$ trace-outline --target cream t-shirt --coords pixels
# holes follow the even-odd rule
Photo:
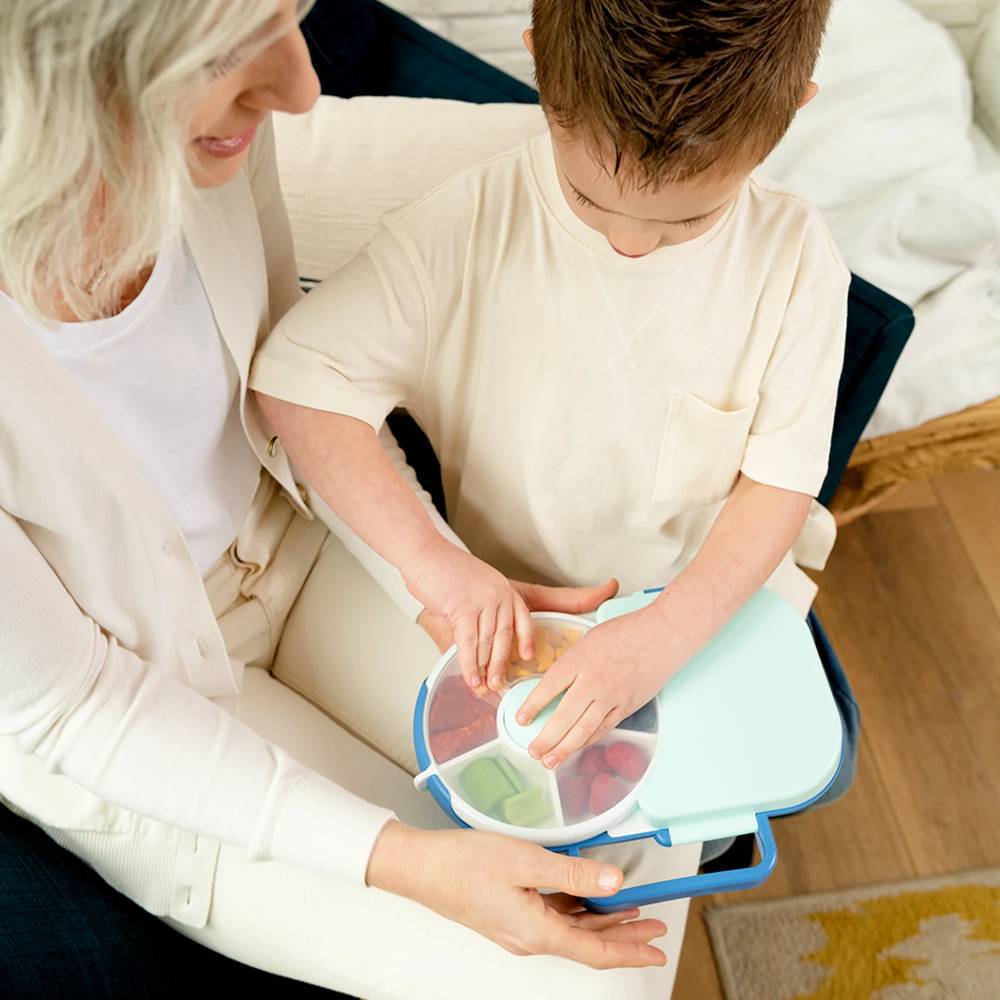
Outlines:
[[[379,428],[394,405],[405,405],[428,434],[441,461],[450,523],[474,553],[512,577],[579,586],[617,576],[624,591],[665,584],[691,562],[741,472],[760,482],[815,496],[825,476],[844,341],[848,272],[817,209],[757,177],[750,178],[725,214],[706,234],[637,259],[624,259],[570,210],[559,188],[550,139],[545,133],[504,154],[463,171],[420,199],[386,216],[370,246],[286,314],[257,356],[250,383],[264,392],[312,407],[349,414]],[[822,566],[834,538],[832,517],[816,503],[794,553],[804,565]],[[804,611],[816,589],[788,556],[769,583]]]

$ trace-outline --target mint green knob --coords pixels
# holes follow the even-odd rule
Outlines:
[[[504,695],[499,708],[499,732],[506,742],[521,753],[527,753],[527,748],[545,727],[561,700],[561,694],[551,701],[535,718],[529,725],[523,726],[515,720],[517,713],[542,678],[536,677],[524,681],[514,686]]]

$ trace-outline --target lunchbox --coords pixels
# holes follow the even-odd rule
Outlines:
[[[771,591],[761,589],[695,657],[650,701],[598,742],[574,754],[552,772],[530,756],[527,748],[556,708],[553,702],[526,728],[516,722],[516,712],[547,669],[601,622],[638,610],[656,599],[658,588],[607,601],[592,618],[555,613],[533,613],[537,655],[529,662],[511,659],[503,692],[475,693],[464,684],[455,647],[444,654],[420,689],[414,710],[413,735],[419,768],[415,786],[427,790],[457,825],[507,834],[576,856],[585,848],[649,838],[663,847],[753,833],[761,856],[752,867],[693,875],[624,888],[612,896],[585,900],[595,912],[611,912],[677,898],[750,888],[764,882],[776,865],[777,853],[769,818],[801,810],[820,797],[836,778],[843,756],[843,727],[808,625],[788,603]]]

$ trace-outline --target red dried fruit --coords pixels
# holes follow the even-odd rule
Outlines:
[[[592,746],[584,750],[580,757],[577,769],[578,773],[587,777],[592,778],[601,773],[611,774],[611,769],[605,758],[604,749],[599,746]]]
[[[560,797],[563,809],[564,819],[568,822],[573,822],[587,814],[591,780],[585,776],[580,774],[562,779],[559,783]]]
[[[467,685],[461,676],[454,675],[443,679],[432,696],[428,716],[428,728],[430,733],[434,734],[466,726],[485,716],[491,717],[495,715],[497,696],[492,693],[488,696],[481,697],[476,695]]]
[[[496,723],[495,714],[484,715],[467,725],[434,734],[430,738],[430,749],[435,760],[441,763],[468,751],[496,737]]]
[[[620,741],[609,745],[604,748],[605,759],[613,771],[625,780],[633,783],[639,780],[645,772],[648,765],[648,756],[638,747],[628,742]]]
[[[596,815],[607,811],[617,804],[628,793],[628,788],[612,775],[608,773],[599,773],[592,781],[589,796],[589,807],[591,812]]]

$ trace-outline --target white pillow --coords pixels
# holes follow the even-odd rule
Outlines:
[[[901,0],[836,0],[816,74],[821,93],[799,113],[789,132],[762,167],[762,172],[821,207],[851,268],[912,305],[975,262],[1000,229],[1000,219],[994,211],[995,189],[980,176],[971,137],[971,89],[966,67],[951,37],[941,25],[931,22]]]
[[[545,121],[538,106],[517,104],[478,105],[446,100],[364,97],[344,100],[323,96],[311,112],[303,116],[275,115],[275,126],[279,173],[291,221],[300,275],[320,280],[352,258],[372,237],[379,218],[388,210],[410,202],[466,166],[495,155],[544,130]]]
[[[1000,393],[1000,175],[985,154],[978,155],[972,127],[971,88],[965,63],[947,31],[899,0],[836,0],[816,75],[821,93],[801,113],[761,171],[821,207],[851,270],[914,306],[918,322],[865,436],[891,433],[981,402]]]

